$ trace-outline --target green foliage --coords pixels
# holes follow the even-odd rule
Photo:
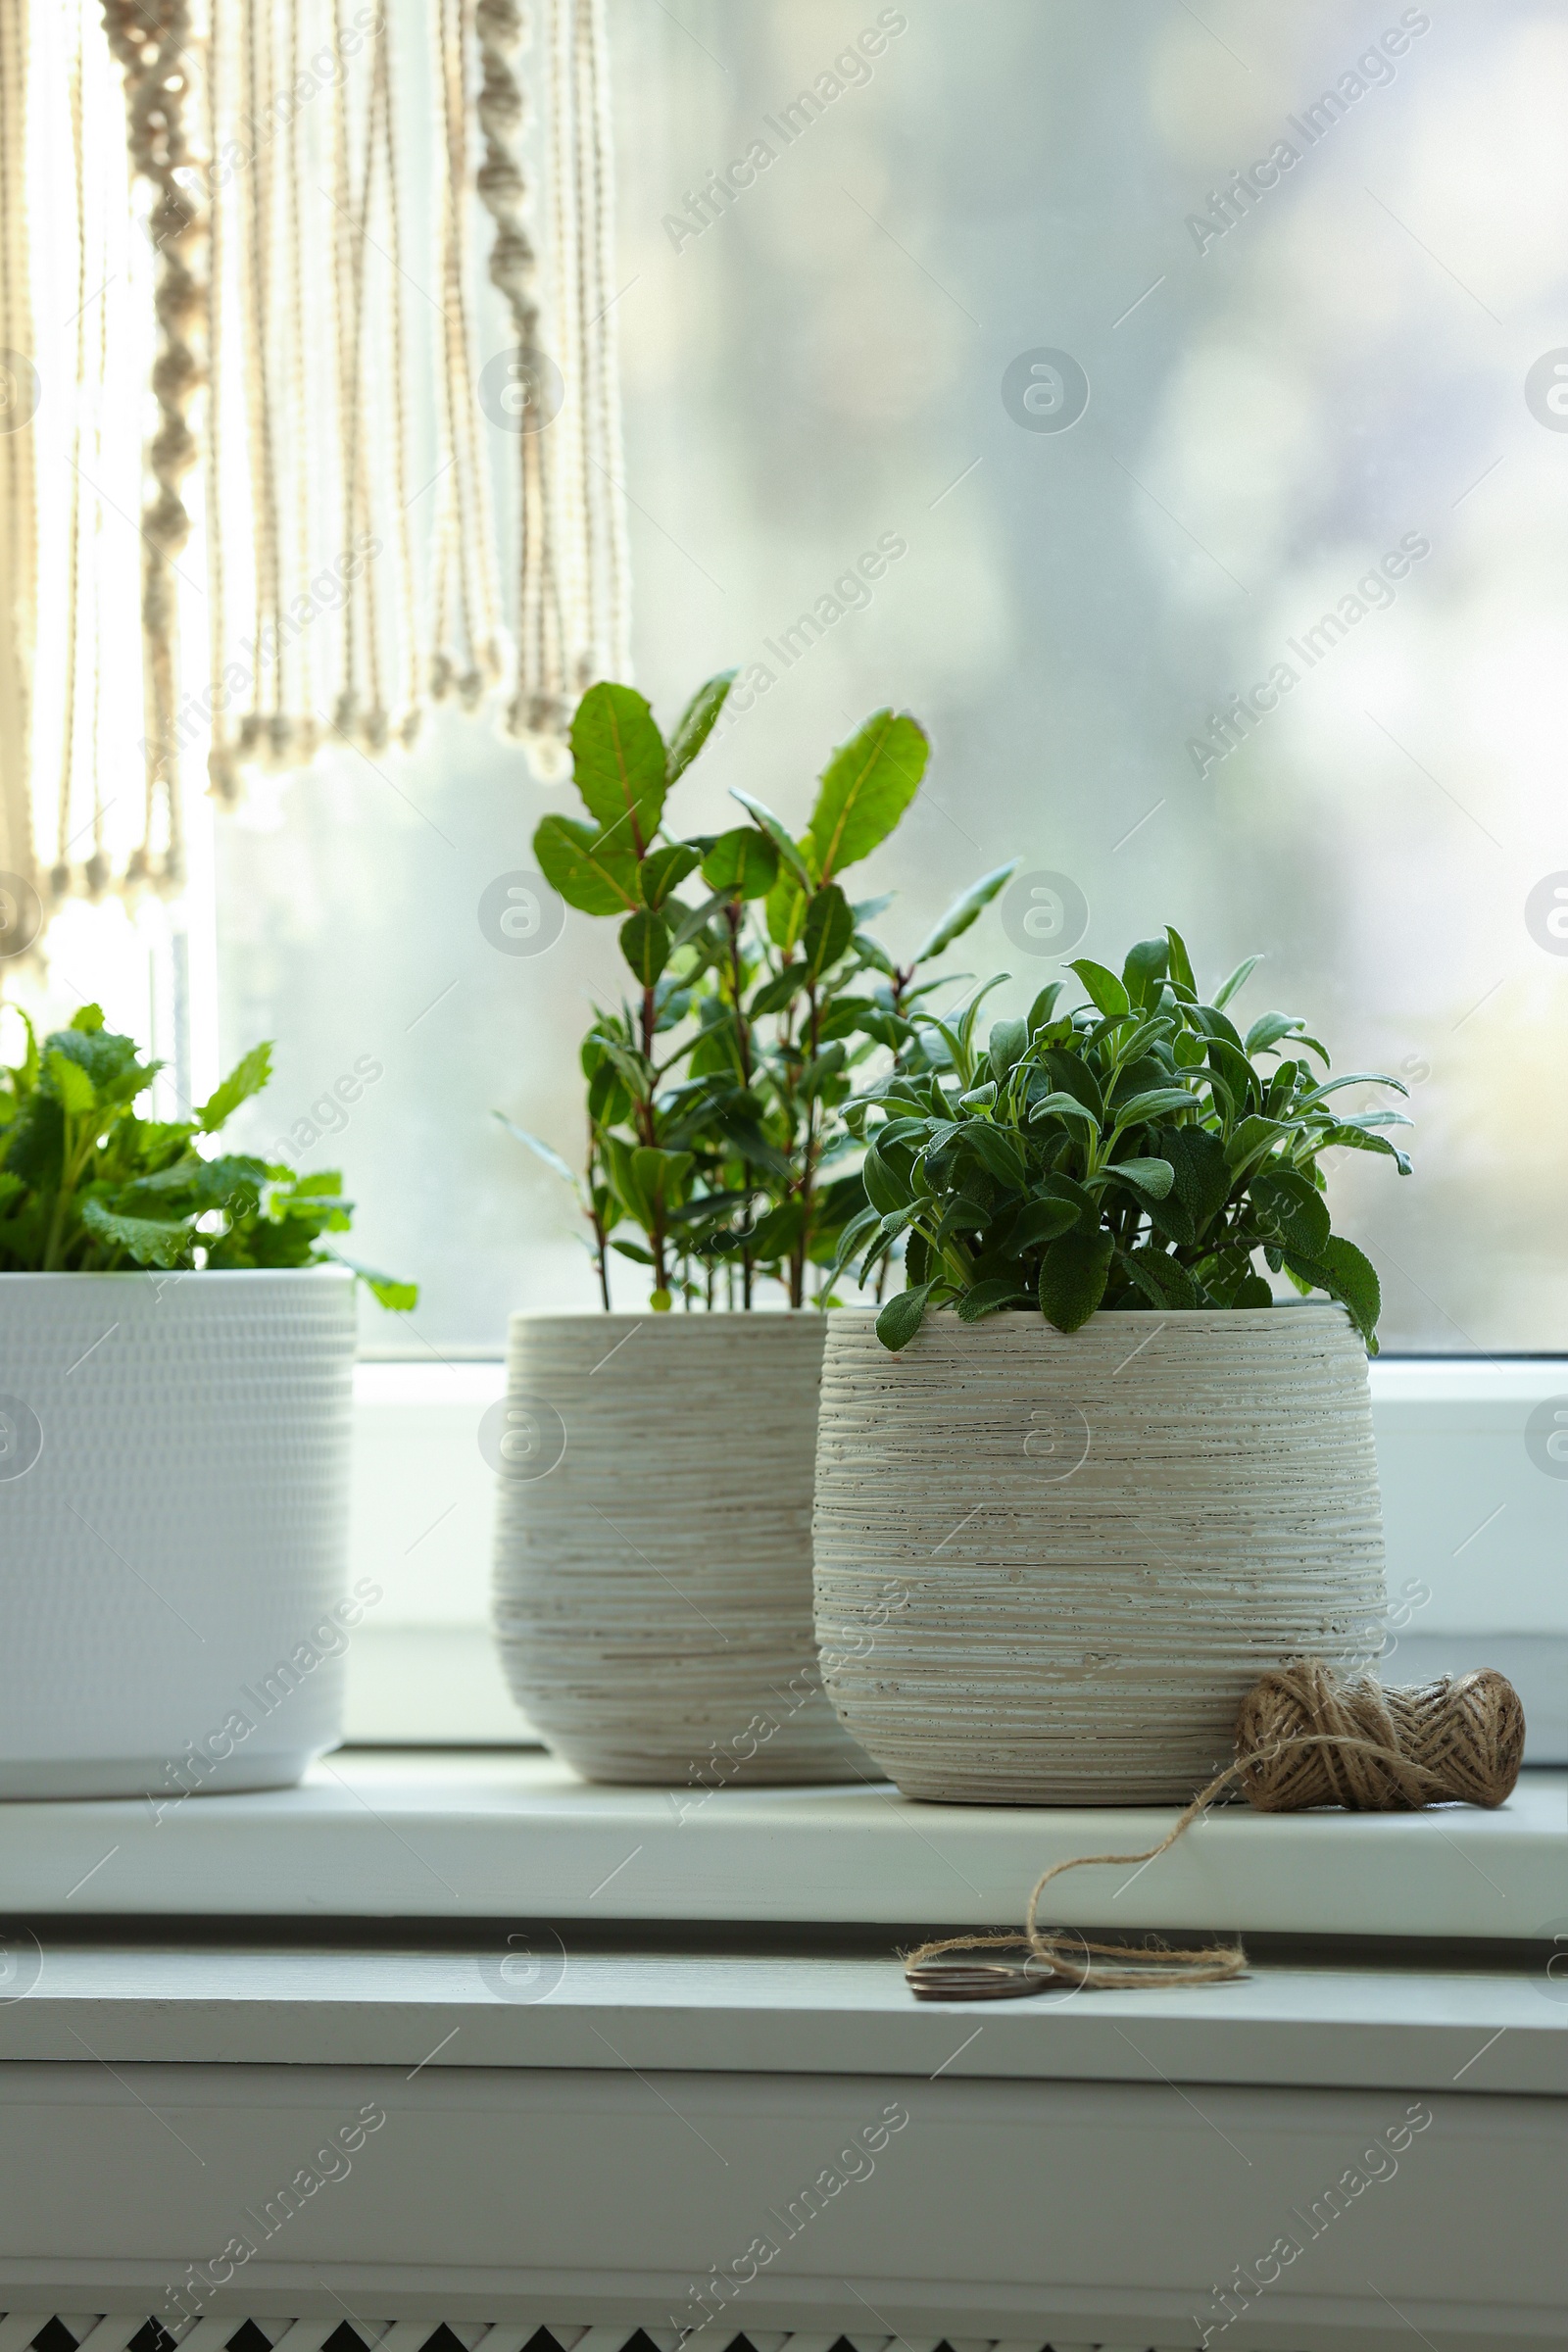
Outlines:
[[[188,1123],[139,1117],[134,1106],[162,1065],[141,1060],[134,1040],[106,1030],[100,1007],[88,1004],[39,1047],[24,1014],[27,1048],[20,1064],[0,1070],[0,1273],[306,1266],[337,1259],[361,1276],[385,1307],[408,1310],[416,1302],[416,1287],[360,1266],[321,1239],[350,1229],[352,1210],[335,1172],[300,1177],[287,1167],[241,1154],[206,1155],[197,1143],[220,1129],[238,1106],[265,1087],[270,1074],[270,1046],[253,1048]]]
[[[585,695],[572,720],[571,739],[574,780],[586,808],[603,834],[620,841],[639,860],[653,844],[662,808],[668,777],[668,758],[646,700],[627,687]]]
[[[589,914],[601,915],[633,910],[638,905],[638,859],[620,826],[607,837],[588,825],[552,814],[535,831],[533,846],[542,875],[566,903]]]
[[[927,1306],[955,1306],[965,1321],[1033,1302],[1054,1327],[1070,1333],[1099,1309],[1267,1308],[1273,1292],[1258,1263],[1341,1303],[1375,1353],[1378,1277],[1362,1251],[1332,1231],[1321,1155],[1334,1146],[1380,1152],[1408,1175],[1410,1161],[1383,1130],[1410,1122],[1392,1109],[1339,1110],[1331,1100],[1351,1087],[1403,1087],[1392,1077],[1358,1071],[1327,1079],[1328,1054],[1296,1015],[1266,1012],[1241,1037],[1225,1010],[1259,959],[1249,958],[1204,1002],[1180,934],[1171,930],[1132,948],[1119,975],[1086,957],[1072,964],[1089,1002],[1058,1017],[1056,983],[1040,995],[1026,1019],[996,1021],[983,1054],[975,1047],[982,989],[955,1023],[910,1006],[895,1068],[846,1105],[846,1125],[863,1141],[865,1208],[845,1227],[834,1272],[856,1265],[862,1284],[902,1239],[908,1287],[883,1309],[876,1328],[895,1350],[915,1337]]]
[[[781,1284],[792,1305],[804,1305],[815,1268],[815,1304],[829,1304],[840,1243],[868,1198],[843,1109],[872,1056],[894,1054],[916,1034],[908,1015],[929,985],[918,973],[971,924],[1014,870],[1003,866],[963,896],[908,965],[901,969],[863,926],[886,901],[854,905],[838,879],[889,837],[916,793],[929,756],[925,734],[909,715],[876,711],[826,763],[807,832],[798,840],[781,817],[747,791],[733,793],[748,822],[685,842],[667,830],[666,797],[713,730],[734,677],[726,671],[698,689],[666,748],[644,699],[614,683],[591,688],[572,721],[573,775],[589,821],[551,815],[533,837],[540,871],[569,905],[590,915],[614,917],[625,973],[620,1003],[602,1004],[581,1050],[588,1117],[587,1160],[579,1178],[547,1144],[503,1120],[518,1140],[572,1183],[592,1236],[591,1251],[608,1307],[612,1252],[652,1269],[654,1304],[753,1303],[760,1279]]]
[[[917,792],[930,750],[924,732],[911,717],[885,710],[874,714],[831,760],[822,776],[807,838],[807,856],[817,879],[825,883],[849,865],[861,859],[890,834]]]

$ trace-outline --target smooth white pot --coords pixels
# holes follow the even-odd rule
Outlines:
[[[0,1797],[149,1795],[162,1804],[186,1794],[289,1785],[340,1737],[342,1658],[358,1604],[345,1601],[350,1409],[355,1322],[352,1275],[332,1268],[235,1272],[0,1274]]]
[[[512,1317],[508,1391],[489,1452],[499,1474],[494,1617],[502,1663],[518,1703],[561,1755],[587,1779],[710,1789],[743,1782],[801,1783],[872,1777],[822,1694],[811,1635],[811,1490],[824,1316],[811,1312]]]
[[[966,1802],[1094,1804],[1187,1800],[1230,1755],[1238,1703],[1262,1669],[1295,1653],[1348,1661],[1378,1642],[1385,1604],[1383,1546],[1364,1348],[1339,1307],[1307,1304],[1239,1312],[1101,1313],[1071,1336],[1021,1310],[968,1325],[939,1312],[899,1356],[879,1346],[868,1314],[830,1316],[820,1410],[814,1537],[816,1625],[827,1690],[847,1728],[908,1795]]]

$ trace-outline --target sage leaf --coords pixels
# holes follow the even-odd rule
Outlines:
[[[1104,966],[1090,958],[1079,958],[1067,967],[1076,973],[1098,1009],[1108,1016],[1123,1016],[1131,1010],[1131,1000],[1121,980]]]
[[[1215,1009],[1220,1009],[1238,993],[1262,957],[1256,955],[1245,958],[1230,974],[1215,993],[1213,1003]]]
[[[1189,953],[1181,934],[1172,926],[1166,925],[1165,935],[1168,946],[1168,974],[1171,981],[1179,991],[1184,991],[1189,998],[1196,999],[1196,982]]]
[[[1154,1199],[1163,1199],[1171,1192],[1176,1175],[1170,1161],[1156,1157],[1132,1157],[1111,1164],[1102,1172],[1108,1177],[1129,1183]]]
[[[967,1323],[975,1322],[1005,1307],[1029,1305],[1028,1294],[1020,1291],[1016,1282],[1002,1277],[979,1283],[962,1298],[957,1308],[958,1320]]]
[[[901,1350],[915,1337],[923,1320],[927,1300],[934,1284],[926,1282],[896,1295],[879,1312],[875,1326],[877,1337],[885,1348],[894,1352]]]
[[[1301,1281],[1326,1292],[1347,1308],[1371,1352],[1376,1352],[1375,1332],[1381,1309],[1380,1284],[1374,1268],[1361,1250],[1344,1237],[1331,1235],[1318,1253],[1310,1257],[1289,1249],[1284,1251],[1286,1267]]]
[[[1245,1039],[1245,1052],[1250,1059],[1260,1052],[1270,1050],[1282,1040],[1300,1032],[1303,1026],[1299,1018],[1272,1010],[1262,1015],[1250,1025]]]
[[[1184,1112],[1192,1108],[1192,1096],[1186,1089],[1160,1087],[1140,1093],[1124,1103],[1115,1105],[1113,1133],[1119,1133],[1129,1126],[1149,1123],[1174,1112]]]
[[[941,955],[973,924],[986,906],[996,898],[1016,871],[1019,860],[1014,858],[982,877],[950,907],[915,953],[912,961],[916,967]]]
[[[899,1176],[878,1148],[873,1147],[866,1154],[861,1166],[861,1174],[867,1199],[873,1208],[883,1215],[893,1213],[908,1205],[912,1198],[911,1187]]]
[[[1079,1221],[1080,1209],[1074,1201],[1057,1197],[1045,1197],[1027,1201],[1022,1206],[1008,1236],[1008,1250],[1013,1253],[1036,1250],[1073,1227]]]
[[[1073,1230],[1051,1243],[1042,1254],[1038,1303],[1047,1321],[1065,1334],[1078,1330],[1102,1303],[1116,1250],[1111,1234],[1102,1231],[1087,1233]]]
[[[1144,1247],[1129,1252],[1118,1252],[1118,1263],[1155,1307],[1176,1310],[1194,1309],[1200,1303],[1197,1283],[1188,1269],[1175,1257],[1152,1247]]]
[[[980,1118],[964,1122],[959,1132],[959,1144],[975,1155],[986,1169],[1005,1185],[1021,1188],[1026,1176],[1026,1165],[1023,1152],[1010,1130]]]
[[[1026,1024],[1031,1041],[1051,1022],[1055,1003],[1064,984],[1057,980],[1050,983],[1038,993],[1028,1014]]]
[[[1138,943],[1129,951],[1123,966],[1122,983],[1130,1002],[1135,1004],[1145,1004],[1158,1001],[1160,986],[1169,967],[1169,942],[1162,936]]]
[[[1004,1081],[1027,1051],[1030,1033],[1026,1024],[1021,1018],[993,1023],[988,1043],[988,1058],[998,1081]]]
[[[1161,1131],[1161,1151],[1174,1169],[1174,1190],[1190,1213],[1200,1234],[1218,1215],[1228,1198],[1232,1179],[1221,1139],[1207,1128],[1187,1127]]]

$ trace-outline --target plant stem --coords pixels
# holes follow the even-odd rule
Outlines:
[[[668,1288],[665,1260],[665,1235],[661,1197],[656,1194],[656,1205],[650,1237],[655,1260],[656,1288],[663,1294]],[[643,1059],[652,1067],[657,1016],[654,987],[644,986],[640,1019]],[[651,1149],[658,1149],[657,1120],[651,1078],[649,1095],[637,1102],[636,1108],[645,1143]]]
[[[63,1253],[63,1242],[67,1215],[90,1147],[90,1134],[83,1145],[74,1145],[72,1115],[63,1111],[61,1180],[56,1196],[43,1261],[43,1271],[60,1270]]]
[[[743,1002],[744,980],[741,951],[741,902],[735,899],[726,906],[725,913],[729,934],[731,986],[736,1027],[737,1049],[742,1087],[749,1092],[753,1076],[752,1036]],[[743,1308],[749,1312],[753,1307],[754,1259],[749,1244],[743,1242],[742,1254]],[[750,1218],[751,1202],[749,1194],[743,1214]]]
[[[596,1241],[597,1263],[604,1312],[612,1312],[608,1268],[608,1244],[605,1226],[598,1210],[595,1183],[596,1157],[596,1140],[591,1129],[586,1176],[590,1222]]]
[[[805,1302],[805,1271],[811,1231],[816,1157],[819,1140],[816,1115],[817,1100],[814,1093],[808,1102],[806,1136],[800,1195],[804,1210],[802,1231],[791,1257],[791,1304],[799,1309]],[[808,980],[807,991],[808,1009],[808,1067],[816,1059],[819,1049],[819,1004],[814,981]]]

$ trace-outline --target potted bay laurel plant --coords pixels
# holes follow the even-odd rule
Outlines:
[[[289,1785],[340,1736],[342,1653],[375,1588],[346,1589],[349,1418],[356,1275],[389,1307],[412,1306],[415,1291],[342,1260],[330,1240],[351,1224],[337,1174],[307,1175],[215,1147],[226,1120],[269,1080],[270,1048],[256,1047],[188,1121],[158,1121],[137,1109],[159,1069],[90,1004],[39,1044],[26,1020],[24,1058],[0,1072],[0,1797],[146,1796],[159,1811],[191,1793]]]
[[[617,924],[619,986],[601,1003],[581,1049],[588,1132],[580,1178],[549,1144],[515,1131],[577,1190],[603,1312],[512,1318],[505,1425],[499,1438],[495,1622],[503,1661],[516,1699],[558,1751],[586,1778],[716,1788],[732,1781],[843,1779],[871,1773],[822,1695],[810,1633],[810,1505],[823,1330],[840,1239],[866,1201],[843,1110],[857,1082],[907,1033],[909,1009],[936,984],[927,971],[1007,879],[1008,867],[975,885],[904,966],[865,927],[887,901],[852,902],[843,879],[888,837],[918,791],[929,746],[912,717],[879,710],[826,763],[804,834],[742,793],[740,821],[723,832],[683,837],[670,825],[670,794],[710,735],[729,688],[729,674],[708,681],[665,742],[644,698],[623,686],[598,685],[583,698],[570,731],[574,778],[585,817],[547,816],[534,837],[540,873],[571,907]],[[615,1267],[638,1266],[649,1304],[614,1312]]]
[[[860,1091],[846,1120],[864,1139],[866,1206],[844,1230],[838,1259],[862,1279],[902,1245],[906,1286],[880,1310],[830,1318],[822,1388],[814,1535],[816,1622],[830,1695],[848,1731],[909,1795],[975,1803],[1129,1803],[1186,1799],[1229,1754],[1238,1702],[1260,1670],[1296,1653],[1347,1660],[1375,1644],[1384,1609],[1383,1544],[1365,1362],[1375,1344],[1380,1286],[1364,1253],[1331,1228],[1324,1155],[1355,1149],[1410,1165],[1387,1132],[1397,1110],[1341,1108],[1346,1090],[1399,1085],[1367,1072],[1329,1077],[1327,1054],[1299,1018],[1269,1010],[1241,1032],[1227,1010],[1257,957],[1204,997],[1178,932],[1134,946],[1120,975],[1087,958],[1070,965],[1088,1002],[1061,1012],[1059,981],[978,1044],[979,996],[957,1021],[913,1014],[896,1071]],[[1270,1272],[1292,1287],[1278,1304]]]

